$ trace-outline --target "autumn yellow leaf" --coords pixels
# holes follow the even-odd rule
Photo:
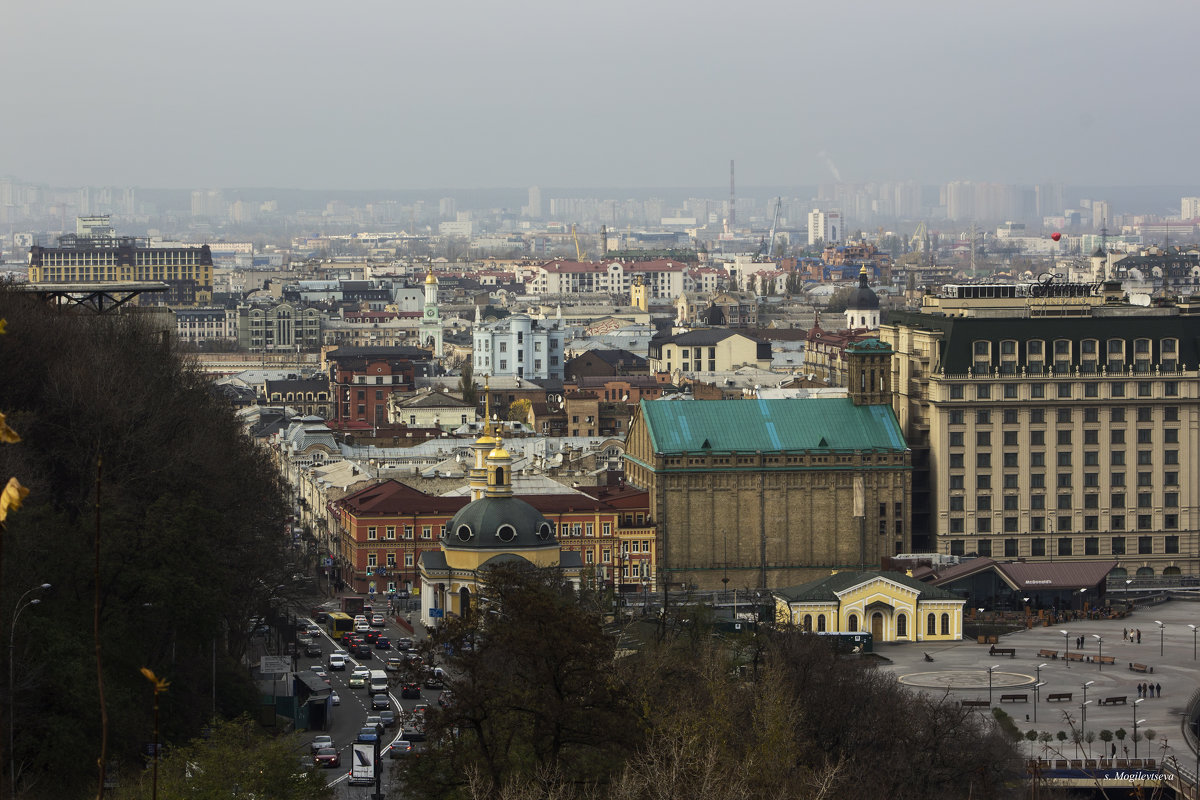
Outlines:
[[[149,669],[144,667],[140,669],[141,674],[154,685],[155,692],[166,691],[170,684],[168,680],[159,678]]]
[[[17,478],[14,477],[9,479],[8,483],[0,494],[0,522],[5,521],[9,510],[16,510],[20,508],[24,499],[30,493],[29,489],[21,485]]]
[[[10,427],[6,423],[4,414],[0,413],[0,442],[11,443],[16,443],[20,442],[20,436]]]

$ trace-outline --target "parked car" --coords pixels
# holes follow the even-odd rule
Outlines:
[[[322,748],[314,755],[314,762],[316,766],[327,768],[335,768],[340,766],[340,757],[337,750],[331,747]]]
[[[388,746],[387,754],[390,759],[402,758],[412,754],[413,750],[412,743],[404,739],[400,738],[392,741]]]
[[[421,697],[421,690],[419,684],[410,682],[402,683],[400,694],[403,699],[412,699]]]

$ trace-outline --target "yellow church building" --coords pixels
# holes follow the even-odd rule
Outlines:
[[[469,471],[471,502],[459,510],[445,527],[439,550],[421,553],[419,566],[422,605],[420,621],[427,626],[437,626],[444,618],[469,614],[485,582],[487,567],[504,561],[521,560],[538,567],[559,569],[567,580],[578,590],[582,571],[582,559],[580,551],[561,551],[553,524],[539,511],[527,502],[513,496],[511,481],[512,459],[489,424],[483,435],[472,445],[473,463]]]
[[[773,592],[776,623],[816,633],[841,633],[870,632],[874,642],[961,641],[965,599],[949,591],[935,587],[898,572],[843,572],[835,570],[829,576],[807,583]]]

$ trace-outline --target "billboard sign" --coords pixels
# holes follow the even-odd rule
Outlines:
[[[352,768],[349,780],[354,783],[367,782],[375,782],[375,745],[371,743],[354,743],[352,754]]]
[[[260,672],[263,674],[284,674],[291,672],[291,658],[286,656],[262,656],[260,659]]]

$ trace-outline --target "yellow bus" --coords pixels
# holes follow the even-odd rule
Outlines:
[[[353,632],[354,628],[354,622],[353,617],[345,613],[335,611],[328,614],[327,625],[330,637],[336,642],[340,642],[343,634],[347,632]]]

